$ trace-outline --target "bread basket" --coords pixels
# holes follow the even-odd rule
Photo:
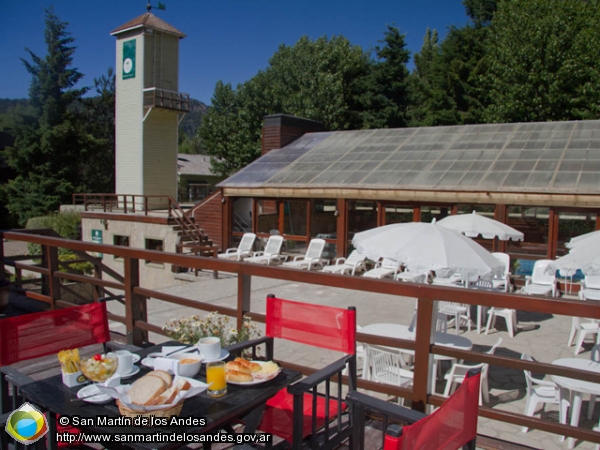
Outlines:
[[[183,406],[184,400],[171,407],[163,409],[154,409],[154,410],[145,412],[133,410],[125,406],[117,399],[116,401],[119,411],[122,416],[130,417],[134,418],[138,416],[146,416],[165,417],[178,416],[181,412]]]

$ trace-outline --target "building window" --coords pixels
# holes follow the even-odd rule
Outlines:
[[[148,239],[145,239],[145,249],[149,250],[164,251],[164,245],[163,240],[151,239],[146,238]],[[163,265],[161,264],[163,263],[154,261],[146,260],[146,264],[158,264]]]
[[[118,246],[122,246],[129,247],[130,245],[129,240],[129,236],[114,235],[113,238],[113,245]],[[114,255],[114,259],[118,259],[122,260],[122,256]]]

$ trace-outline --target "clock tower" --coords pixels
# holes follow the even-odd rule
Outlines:
[[[153,14],[148,12],[111,31],[111,35],[116,36],[116,63],[115,160],[116,195],[169,195],[177,199],[177,171],[178,125],[189,108],[189,95],[178,92],[179,64],[179,42],[185,35]]]

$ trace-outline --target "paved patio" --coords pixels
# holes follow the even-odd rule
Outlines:
[[[415,299],[370,293],[254,277],[252,277],[251,310],[260,313],[265,313],[265,297],[271,293],[283,298],[340,307],[355,306],[357,310],[358,323],[363,326],[371,323],[386,322],[409,324],[414,313]],[[511,339],[506,331],[490,330],[490,335],[478,334],[474,328],[469,332],[461,328],[461,335],[473,340],[474,351],[487,351],[500,335],[504,339],[496,354],[519,358],[521,353],[528,353],[541,362],[550,363],[558,358],[573,357],[574,348],[566,345],[571,325],[571,317],[519,311],[518,316],[518,333]],[[160,290],[168,293],[213,304],[235,308],[237,299],[237,280],[234,274],[220,273],[220,279],[212,279],[212,273],[202,272],[196,281],[174,286]],[[523,413],[525,408],[525,380],[523,372],[492,366],[489,373],[490,397],[490,406],[504,410]],[[542,449],[567,449],[566,442],[560,442],[557,436],[535,430],[524,433],[516,426],[480,418],[478,433],[507,441]],[[300,364],[317,368],[322,367],[334,359],[337,354],[329,351],[276,343],[276,353],[280,358]],[[151,323],[161,326],[170,319],[184,317],[203,312],[151,299],[147,303]],[[596,408],[592,422],[586,418],[588,401],[584,397],[581,425],[590,429],[598,423],[600,408]],[[547,405],[541,416],[558,422],[558,405]],[[592,342],[590,341],[578,358],[589,359]],[[111,301],[109,309],[118,314],[123,314],[122,306]],[[594,443],[578,442],[576,449],[594,449]],[[150,340],[155,343],[166,341],[165,337],[151,333]],[[122,324],[113,323],[111,329],[123,332]],[[443,382],[438,382],[437,392],[443,392]],[[498,326],[503,327],[503,319],[497,319]],[[448,331],[454,333],[454,327]]]

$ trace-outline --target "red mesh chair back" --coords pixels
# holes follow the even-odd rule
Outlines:
[[[343,309],[339,308],[280,299],[273,296],[268,296],[266,312],[266,335],[270,337],[279,338],[327,349],[343,352],[347,354],[355,354],[356,348],[356,311],[352,309]]]
[[[0,319],[0,366],[10,365],[17,362],[52,354],[64,349],[77,348],[95,344],[108,342],[110,338],[107,316],[106,303],[93,303],[86,305],[18,316],[4,319]]]
[[[345,309],[280,299],[271,295],[267,297],[266,320],[266,337],[279,338],[317,347],[345,353],[344,358],[351,358],[353,370],[351,385],[355,385],[356,319],[356,312],[354,308]],[[316,387],[311,387],[311,392],[297,392],[291,395],[289,390],[283,390],[267,401],[262,420],[258,428],[264,432],[273,434],[291,442],[294,449],[301,448],[303,439],[323,428],[328,438],[333,440],[336,433],[341,437],[344,429],[339,416],[347,408],[341,397],[341,372],[332,372],[329,377],[337,377],[339,392],[337,396],[329,394],[330,385],[329,380],[324,381],[326,394],[318,396]],[[337,418],[338,428],[329,424]],[[328,371],[328,366],[320,371]],[[346,431],[349,436],[349,426]]]
[[[412,424],[402,427],[402,436],[396,437],[385,435],[384,450],[407,450],[411,449],[434,450],[457,450],[471,441],[476,437],[479,402],[480,373],[465,379],[458,389],[432,414]]]

